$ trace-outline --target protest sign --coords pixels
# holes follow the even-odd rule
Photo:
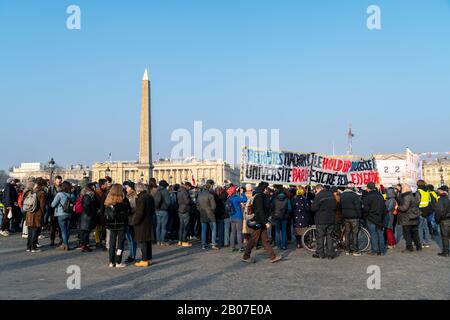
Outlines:
[[[329,186],[345,186],[352,181],[357,186],[363,186],[370,182],[379,183],[379,176],[374,158],[362,159],[355,160],[350,157],[341,157],[329,156],[312,153],[302,153],[286,151],[260,150],[246,147],[243,150],[241,165],[241,182],[246,183],[258,183],[262,181],[272,184],[293,185],[312,185],[321,184]]]

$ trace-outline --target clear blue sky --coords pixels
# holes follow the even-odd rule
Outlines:
[[[193,129],[193,120],[203,120],[205,128],[281,128],[281,148],[292,150],[331,153],[334,140],[337,153],[345,153],[347,125],[352,121],[355,133],[354,152],[360,154],[379,152],[401,152],[407,146],[416,151],[449,151],[450,89],[450,0],[370,0],[308,0],[216,0],[102,1],[98,0],[42,1],[1,0],[0,6],[0,105],[2,128],[0,167],[6,169],[21,162],[46,161],[52,156],[62,165],[106,160],[109,152],[113,152],[113,159],[134,160],[138,151],[141,80],[144,68],[148,66],[152,83],[154,154],[168,156],[174,143],[170,141],[170,133],[177,128]],[[382,31],[369,31],[366,27],[366,9],[371,4],[380,5],[382,15]],[[67,8],[71,3],[81,7],[82,30],[74,31],[66,30]]]

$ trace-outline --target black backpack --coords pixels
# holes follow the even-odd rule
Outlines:
[[[73,214],[74,212],[75,201],[72,201],[70,195],[65,194],[67,197],[67,199],[63,205],[63,211],[66,213]]]

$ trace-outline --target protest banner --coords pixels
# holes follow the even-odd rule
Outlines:
[[[352,181],[357,186],[364,186],[371,182],[379,184],[379,175],[374,157],[366,159],[362,158],[356,160],[349,157],[343,157],[329,156],[312,153],[302,153],[286,151],[260,150],[244,147],[241,162],[241,182],[246,183],[252,183],[256,184],[262,181],[272,184],[293,185],[314,185],[321,184],[329,186],[345,186]]]

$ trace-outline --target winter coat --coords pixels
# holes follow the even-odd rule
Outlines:
[[[104,203],[106,199],[107,195],[108,192],[106,190],[104,191],[99,188],[98,187],[95,191],[96,201],[98,205],[97,210],[97,220],[96,224],[100,225],[104,225],[105,222],[104,219],[105,208]]]
[[[264,225],[268,223],[270,214],[269,209],[269,202],[266,195],[261,191],[257,188],[254,193],[253,204],[252,206],[254,217],[253,219],[256,223]]]
[[[446,220],[450,220],[450,200],[447,194],[444,193],[444,195],[441,195],[438,201],[436,208],[435,219],[437,223],[439,223]]]
[[[245,194],[234,193],[227,201],[231,204],[231,212],[229,212],[230,217],[232,221],[242,221],[243,219],[242,203],[246,203],[247,202],[247,198]]]
[[[32,228],[38,228],[42,226],[41,222],[45,214],[46,204],[46,194],[43,188],[39,188],[32,190],[37,193],[38,206],[35,212],[27,212],[26,215],[26,220],[25,222],[27,227]],[[26,196],[26,194],[24,194],[24,199]]]
[[[181,186],[180,187],[177,194],[178,208],[178,212],[181,213],[187,213],[190,211],[191,201],[192,203],[189,193],[185,187]]]
[[[131,192],[127,194],[127,198],[129,202],[131,208],[131,212],[129,216],[128,217],[128,225],[132,225],[133,223],[134,216],[136,211],[136,207],[137,195],[135,191],[133,189]]]
[[[156,211],[167,211],[169,210],[170,202],[170,195],[167,189],[167,188],[160,186],[159,185],[154,195],[154,197],[155,207]]]
[[[63,216],[61,217],[67,216],[69,216],[73,213],[69,212],[65,212],[64,209],[64,205],[65,205],[67,201],[72,201],[74,204],[75,200],[75,197],[71,194],[63,192],[58,192],[54,198],[51,204],[51,207],[55,209],[55,213],[54,216],[56,217]]]
[[[197,209],[199,210],[200,214],[200,219],[202,223],[212,222],[216,222],[215,209],[216,211],[216,201],[213,193],[205,189],[198,194],[197,201]]]
[[[374,224],[379,228],[383,228],[385,224],[385,218],[386,210],[385,201],[383,197],[380,192],[374,191],[370,191],[363,196],[363,214],[365,219]]]
[[[335,214],[336,212],[336,222],[341,222],[343,221],[343,217],[341,203],[341,195],[338,190],[337,192],[333,192],[333,195],[336,201],[337,206],[336,207]]]
[[[323,190],[317,194],[313,202],[311,207],[311,211],[314,212],[315,225],[331,225],[335,224],[336,213],[337,203],[334,196],[329,190]]]
[[[399,198],[398,215],[398,224],[403,226],[414,225],[419,225],[419,218],[421,214],[416,198],[413,196],[412,192],[407,192],[402,194]]]
[[[117,204],[112,206],[105,206],[105,225],[108,230],[115,231],[124,231],[128,224],[128,218],[131,214],[131,207],[129,202],[126,197],[123,202]],[[112,207],[115,214],[115,218],[111,219],[108,215]]]
[[[145,242],[152,241],[155,239],[153,231],[153,217],[155,214],[155,205],[153,197],[146,191],[144,191],[138,194],[136,202],[136,211],[133,218],[134,233],[135,237],[135,241],[140,243]]]
[[[346,190],[341,194],[340,199],[340,203],[342,210],[342,215],[344,219],[360,219],[362,214],[362,205],[360,196],[355,192],[351,190]]]
[[[396,199],[396,194],[394,189],[393,188],[389,188],[386,192],[386,202],[385,200],[386,210],[385,227],[389,229],[393,229],[394,223],[394,212],[397,205]]]
[[[296,195],[291,201],[292,206],[294,215],[294,227],[297,228],[303,228],[307,227],[311,225],[311,221],[310,206],[309,202],[305,196],[298,196]]]
[[[226,190],[222,189],[217,192],[213,193],[216,204],[215,214],[216,220],[222,220],[227,219],[230,217],[228,212],[226,210],[225,206],[227,199],[227,195]]]
[[[285,192],[283,191],[279,191],[275,196],[272,203],[273,213],[272,215],[274,219],[280,220],[284,220],[288,218],[288,214],[290,207],[290,202]]]
[[[6,208],[13,207],[14,205],[14,203],[18,202],[18,194],[16,189],[15,186],[9,183],[8,182],[5,186],[4,190],[3,199],[3,203]]]
[[[97,211],[99,206],[94,193],[91,189],[86,188],[81,191],[80,196],[83,197],[83,212],[80,217],[79,224],[79,230],[86,231],[90,231],[94,229],[96,225],[97,217]]]

